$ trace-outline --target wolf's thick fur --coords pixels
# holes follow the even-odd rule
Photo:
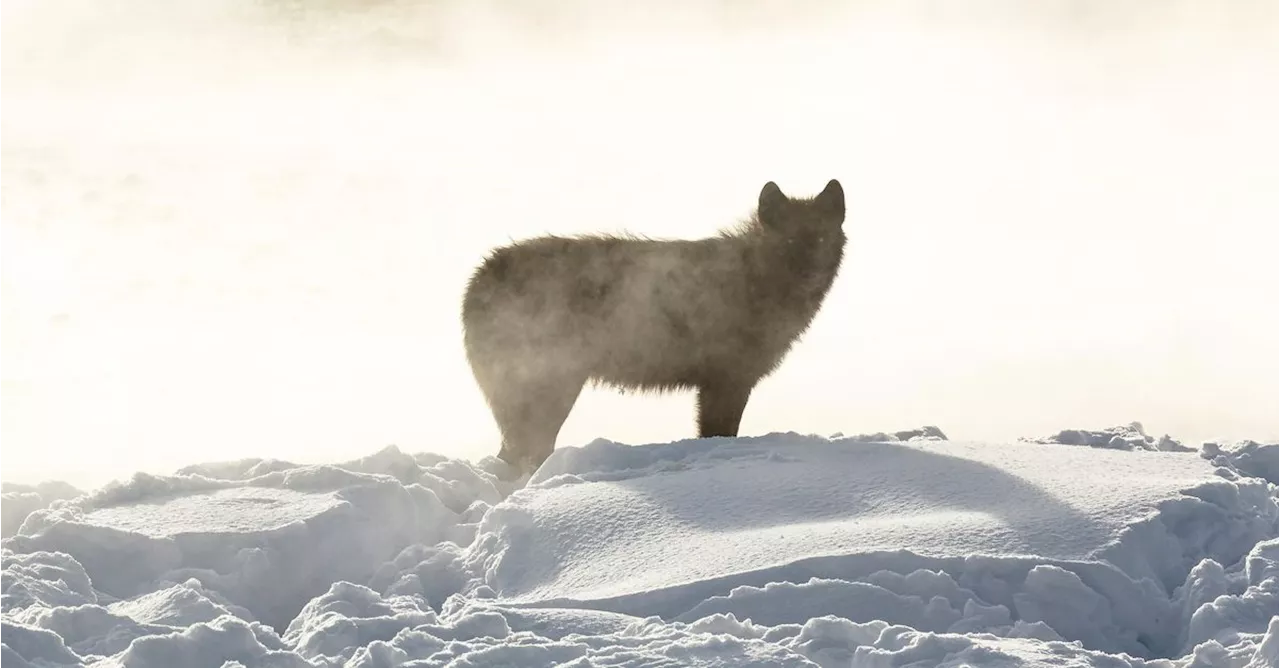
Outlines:
[[[833,179],[819,195],[806,199],[790,199],[771,181],[762,188],[756,214],[735,229],[701,240],[653,240],[611,236],[541,237],[494,250],[471,277],[462,308],[467,358],[502,433],[501,459],[530,473],[552,453],[557,435],[585,383],[590,380],[623,388],[650,390],[697,389],[699,437],[735,436],[753,386],[774,370],[815,316],[835,278],[843,256],[845,203],[841,185]]]

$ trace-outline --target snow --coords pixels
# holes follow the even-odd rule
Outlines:
[[[1171,438],[1152,438],[1136,423],[1104,431],[1066,430],[1050,438],[1006,443],[952,442],[937,427],[848,437],[789,434],[631,446],[605,441],[559,449],[531,479],[515,481],[495,458],[474,463],[389,447],[352,462],[316,466],[261,459],[196,464],[168,476],[142,475],[87,493],[54,483],[3,489],[3,661],[5,666],[345,666],[901,666],[1277,666],[1278,596],[1276,445],[1251,442],[1186,447]]]
[[[55,501],[74,498],[84,494],[79,489],[62,482],[54,481],[45,483],[33,487],[8,483],[3,483],[3,490],[0,494],[0,503],[3,509],[0,513],[0,537],[9,537],[17,532],[23,520],[36,510],[46,508]]]
[[[1147,434],[1142,424],[1138,422],[1133,422],[1126,425],[1099,430],[1090,430],[1068,429],[1046,438],[1023,440],[1039,443],[1050,443],[1130,450],[1140,449],[1166,451],[1190,451],[1191,449],[1166,434],[1157,439]]]
[[[1274,443],[1262,444],[1252,441],[1245,441],[1224,447],[1212,442],[1202,445],[1201,456],[1211,460],[1215,465],[1224,469],[1229,473],[1233,472],[1243,475],[1263,478],[1274,484],[1280,483],[1280,445]]]

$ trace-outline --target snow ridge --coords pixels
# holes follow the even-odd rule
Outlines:
[[[1153,439],[1135,425],[1096,432],[1064,430],[1053,443],[952,443],[936,428],[832,438],[787,434],[630,446],[604,441],[561,449],[519,489],[496,459],[473,463],[389,448],[352,462],[318,467],[259,459],[189,466],[170,476],[138,476],[87,494],[58,485],[5,488],[3,562],[3,660],[6,666],[151,666],[652,665],[866,666],[957,665],[1276,666],[1278,549],[1274,444],[1204,445],[1198,454],[1170,439]]]

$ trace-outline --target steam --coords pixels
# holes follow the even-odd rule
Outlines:
[[[305,461],[341,458],[380,442],[470,456],[493,454],[498,436],[463,357],[457,307],[466,279],[488,249],[537,234],[629,231],[656,237],[708,237],[749,213],[764,181],[798,194],[839,177],[848,195],[846,262],[821,314],[778,373],[755,391],[742,430],[871,431],[935,422],[956,438],[1004,438],[1137,421],[1184,439],[1275,436],[1277,389],[1277,117],[1276,6],[1271,2],[799,2],[591,3],[182,0],[28,0],[3,3],[3,212],[0,314],[6,480],[61,477],[84,486],[141,468],[164,471],[198,458],[268,456]],[[636,442],[687,437],[693,397],[622,398],[602,391],[585,393],[561,434],[561,445],[604,437]]]

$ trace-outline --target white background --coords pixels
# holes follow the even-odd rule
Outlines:
[[[839,177],[849,198],[847,262],[818,320],[779,372],[756,389],[742,433],[872,431],[937,424],[953,438],[1001,439],[1137,421],[1185,440],[1219,437],[1275,438],[1278,418],[1277,149],[1277,10],[1274,2],[960,2],[943,11],[912,2],[680,3],[545,3],[537,11],[520,2],[312,3],[310,11],[248,0],[24,0],[3,5],[3,348],[0,434],[5,481],[61,478],[85,486],[140,470],[166,472],[191,461],[261,456],[317,463],[355,456],[385,444],[472,458],[497,452],[497,432],[463,358],[458,313],[463,284],[489,247],[536,234],[629,230],[654,236],[703,237],[747,214],[766,179],[802,196]],[[561,446],[600,438],[639,443],[692,436],[692,396],[626,396],[601,390],[586,392],[561,433]]]

